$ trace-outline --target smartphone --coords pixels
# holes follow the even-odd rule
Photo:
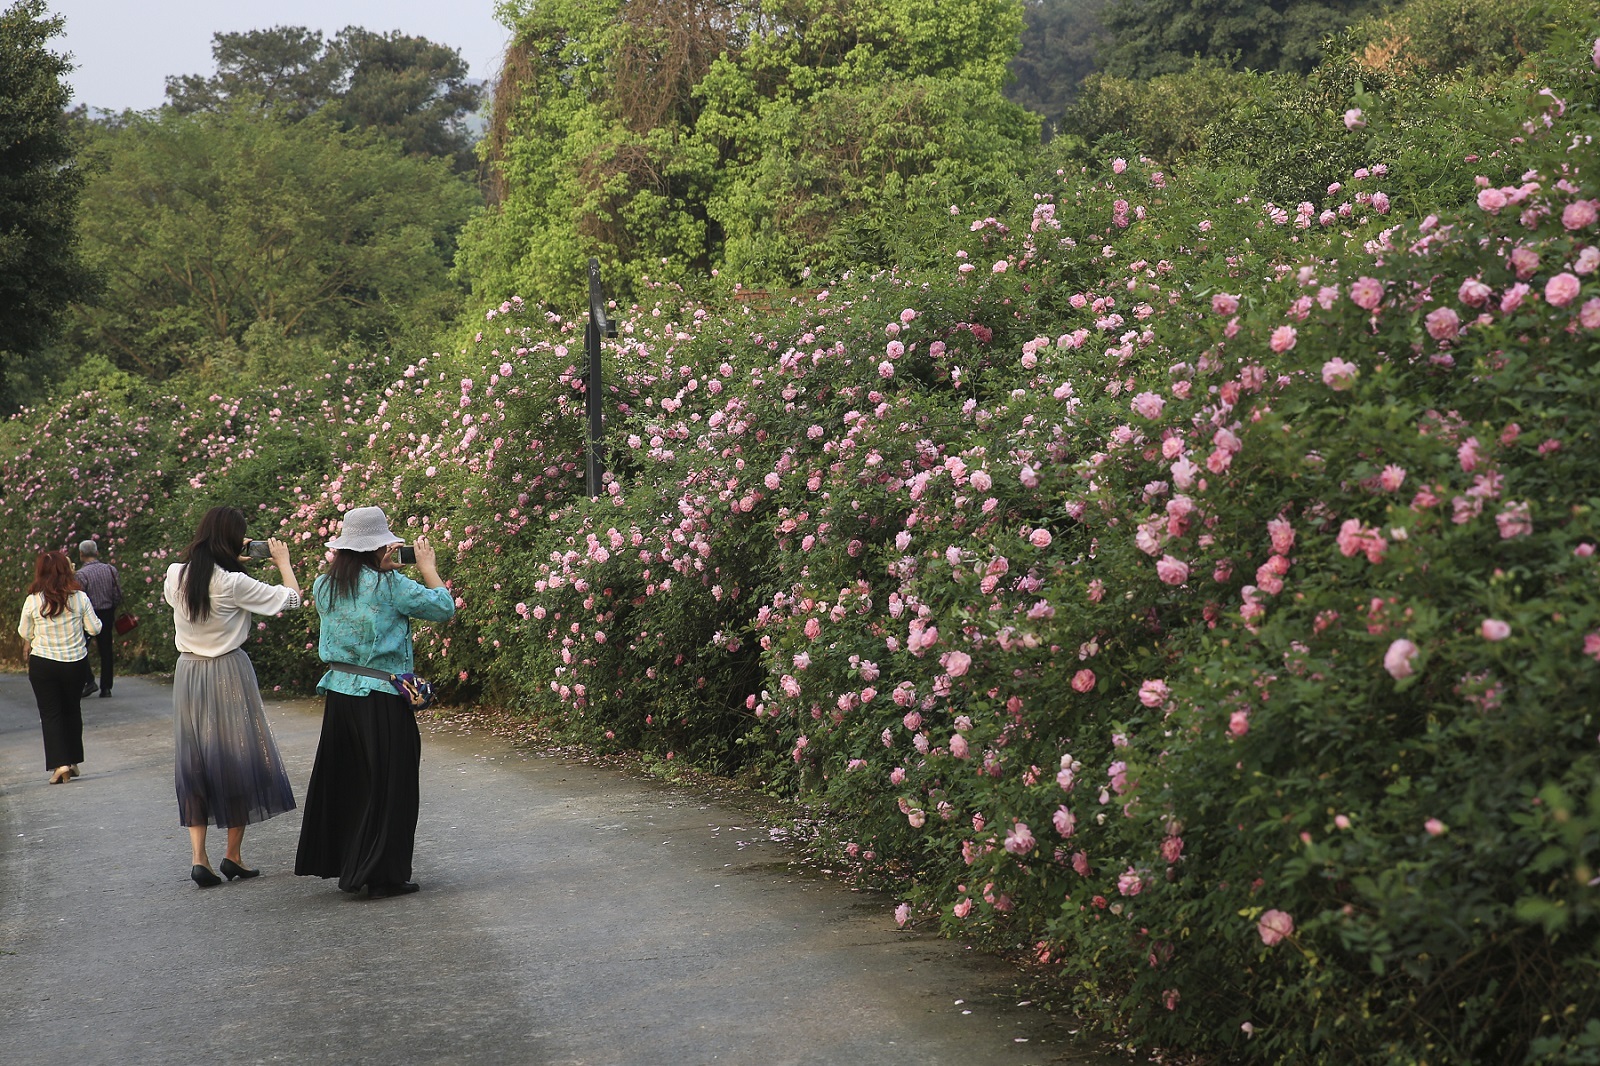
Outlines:
[[[245,556],[254,559],[263,559],[271,557],[269,543],[265,540],[249,540],[246,546]]]
[[[395,558],[398,563],[402,565],[414,565],[416,561],[415,550],[413,546],[402,544],[395,549]]]

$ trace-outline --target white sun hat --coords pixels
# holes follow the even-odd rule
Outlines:
[[[386,516],[379,506],[352,508],[342,521],[340,535],[328,541],[327,547],[362,552],[375,550],[404,541],[389,529]]]

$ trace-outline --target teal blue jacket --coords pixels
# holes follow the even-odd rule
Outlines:
[[[414,673],[410,618],[439,622],[450,619],[455,611],[454,599],[448,588],[431,589],[395,571],[380,572],[363,568],[356,596],[330,603],[329,576],[321,575],[313,583],[313,599],[321,616],[319,654],[322,661],[352,663],[393,674]],[[330,669],[317,684],[318,691],[363,696],[375,691],[392,692],[394,688],[383,680]]]

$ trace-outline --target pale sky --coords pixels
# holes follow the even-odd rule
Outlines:
[[[510,32],[494,19],[494,0],[181,0],[48,0],[49,11],[66,18],[65,33],[51,42],[52,51],[71,53],[77,69],[68,76],[74,91],[73,103],[112,111],[153,109],[163,103],[166,76],[215,72],[210,47],[213,33],[305,25],[330,37],[348,25],[360,26],[376,32],[400,31],[458,49],[473,79],[492,79],[498,70]]]

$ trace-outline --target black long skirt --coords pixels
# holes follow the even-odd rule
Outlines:
[[[413,711],[397,694],[375,693],[362,697],[328,691],[321,734],[306,798],[295,867],[296,875],[338,878],[338,888],[352,893],[366,886],[385,886],[410,881],[419,803],[420,734]]]

